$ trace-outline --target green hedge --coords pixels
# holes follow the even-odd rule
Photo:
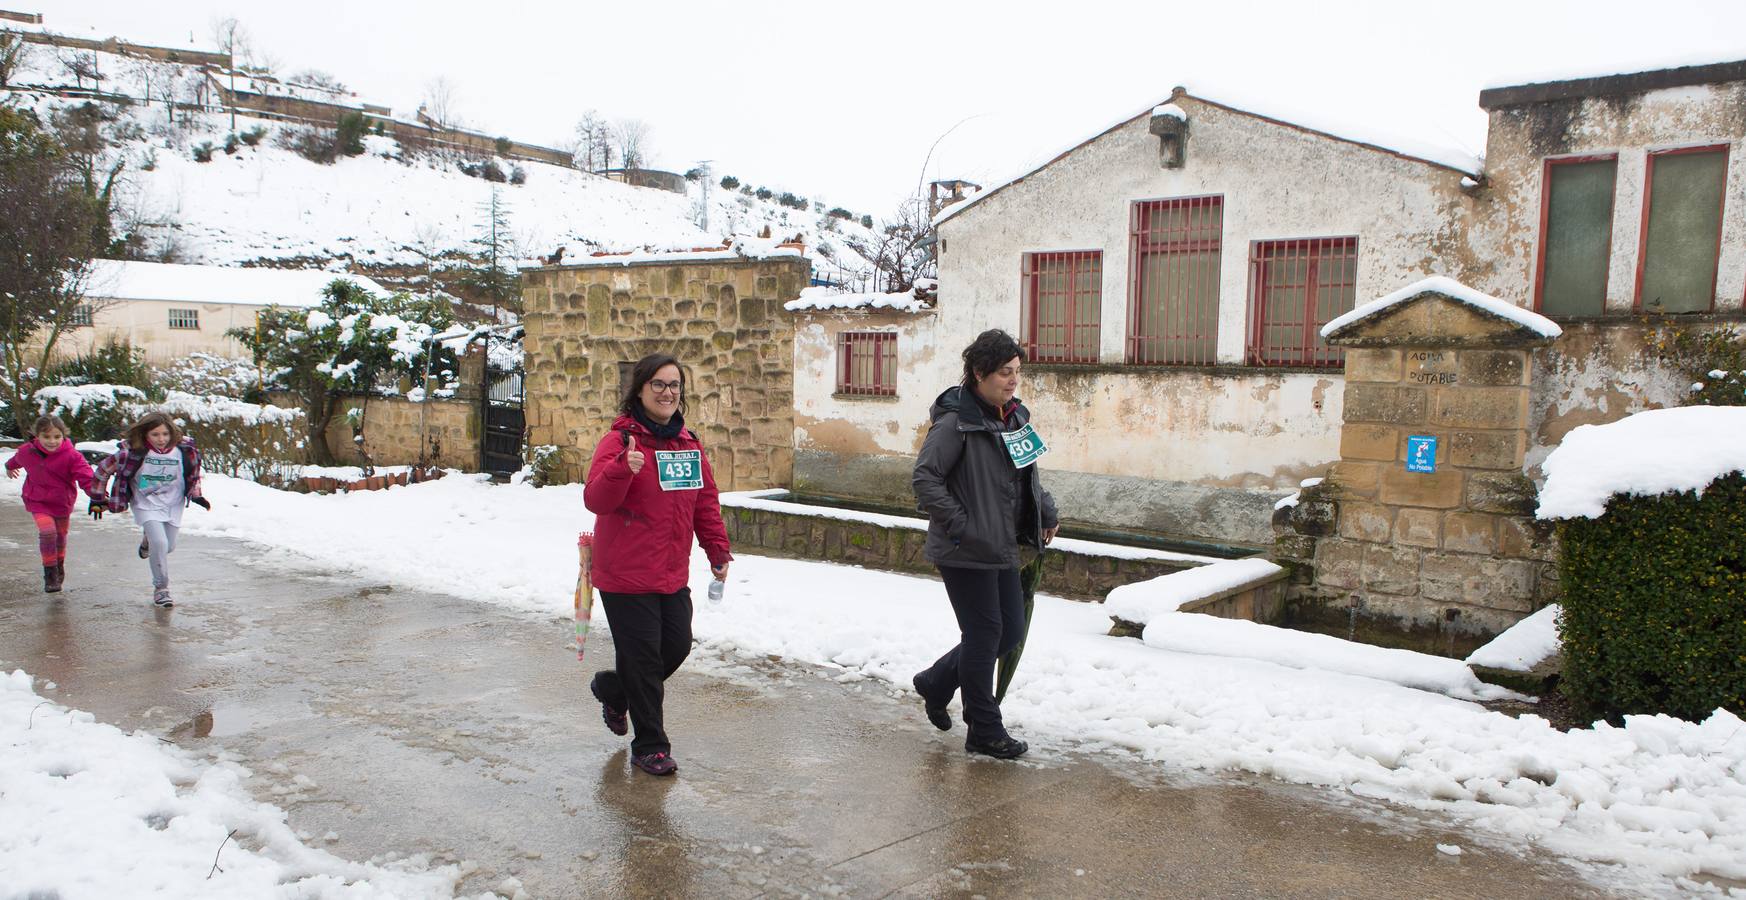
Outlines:
[[[1614,496],[1604,517],[1561,522],[1560,570],[1564,592],[1561,631],[1565,660],[1565,694],[1593,711],[1613,717],[1638,713],[1666,713],[1695,721],[1704,719],[1719,706],[1746,715],[1746,476],[1736,473],[1713,482],[1700,497],[1692,491],[1648,497]]]

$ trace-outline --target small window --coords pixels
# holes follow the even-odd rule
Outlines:
[[[1636,301],[1639,308],[1679,313],[1708,311],[1712,307],[1717,277],[1726,176],[1727,147],[1685,148],[1649,154],[1644,205],[1644,226],[1639,255]]]
[[[1254,242],[1251,255],[1251,336],[1248,356],[1251,365],[1331,367],[1343,365],[1343,350],[1323,343],[1318,331],[1331,320],[1355,308],[1357,237]]]
[[[168,327],[172,329],[186,329],[195,330],[199,329],[199,315],[198,310],[186,309],[169,309],[168,314]]]
[[[1024,274],[1021,330],[1028,359],[1038,362],[1069,363],[1094,363],[1098,362],[1101,309],[1101,251],[1096,251],[1025,253],[1023,259]]]
[[[1222,231],[1222,197],[1211,196],[1138,202],[1132,205],[1130,228],[1133,274],[1127,328],[1127,362],[1138,364],[1210,365],[1216,361]]]
[[[90,304],[80,304],[75,307],[67,323],[69,327],[93,327],[94,310]]]
[[[1545,161],[1541,215],[1541,239],[1537,285],[1537,308],[1544,314],[1558,316],[1592,316],[1604,313],[1612,230],[1612,220],[1617,161],[1614,157],[1580,157]]]
[[[892,332],[843,332],[838,335],[838,366],[837,393],[843,395],[866,396],[896,396],[895,376],[897,364],[896,347],[896,334]]]

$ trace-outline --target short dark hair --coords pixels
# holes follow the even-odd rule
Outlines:
[[[652,379],[659,370],[669,365],[679,368],[681,384],[678,411],[682,417],[686,411],[685,381],[687,381],[683,365],[672,354],[656,353],[644,357],[635,364],[625,384],[625,390],[619,411],[625,415],[633,415],[641,408],[640,393],[643,386]]]
[[[56,415],[42,415],[36,419],[31,430],[31,436],[38,435],[47,428],[55,428],[65,437],[70,438],[71,434],[64,420]]]
[[[962,353],[963,364],[963,383],[966,388],[974,388],[981,378],[997,370],[1015,357],[1025,362],[1024,351],[1017,341],[1004,330],[996,328],[983,331]]]

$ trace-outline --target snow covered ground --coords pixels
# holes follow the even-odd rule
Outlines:
[[[1628,865],[1637,873],[1670,878],[1709,875],[1746,880],[1746,723],[1721,711],[1702,724],[1651,716],[1561,734],[1541,718],[1501,715],[1448,693],[1472,695],[1465,679],[1430,680],[1413,688],[1394,682],[1399,660],[1335,641],[1316,655],[1292,651],[1274,660],[1244,658],[1256,636],[1173,632],[1168,623],[1227,629],[1189,614],[1170,614],[1153,623],[1145,641],[1107,637],[1110,620],[1103,607],[1041,596],[1023,664],[1004,705],[1009,726],[1036,745],[1209,771],[1240,770],[1434,811],[1574,859]],[[191,532],[238,538],[258,545],[266,561],[293,570],[338,566],[407,588],[452,593],[553,620],[554,637],[567,630],[576,565],[575,534],[592,526],[578,487],[489,486],[475,476],[457,476],[393,491],[327,496],[284,493],[216,475],[205,484],[215,511],[190,510],[184,522]],[[702,601],[708,563],[695,555],[691,582],[699,597],[695,627],[704,660],[775,656],[820,667],[840,681],[873,681],[902,696],[912,675],[953,644],[957,632],[941,587],[930,579],[819,563],[743,556],[735,562],[725,601]],[[0,483],[0,509],[17,508],[18,482]],[[608,641],[600,617],[593,640]]]
[[[39,696],[28,673],[16,670],[0,678],[0,799],[0,893],[7,897],[101,898],[106,897],[227,898],[248,897],[395,898],[452,897],[462,867],[433,864],[420,856],[391,863],[351,863],[310,845],[288,826],[284,809],[251,799],[246,783],[248,770],[232,762],[209,763],[143,732],[129,734]],[[101,848],[102,865],[94,865],[93,848]]]

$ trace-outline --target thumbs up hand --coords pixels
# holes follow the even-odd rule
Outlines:
[[[625,431],[624,438],[627,465],[633,475],[639,473],[645,462],[645,456],[637,447],[629,433]]]

